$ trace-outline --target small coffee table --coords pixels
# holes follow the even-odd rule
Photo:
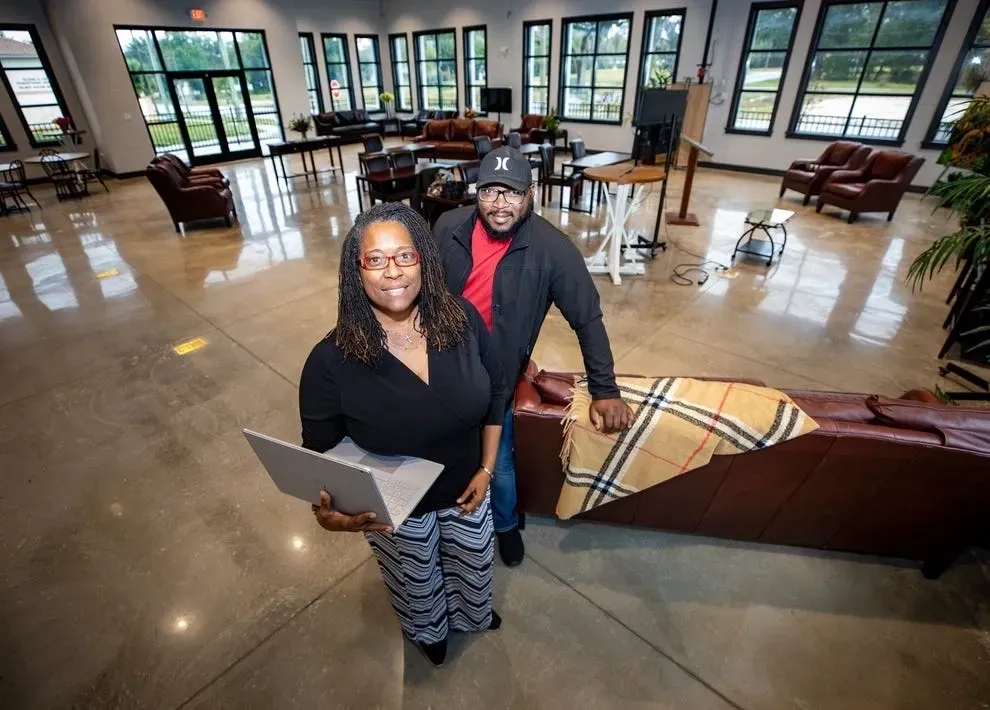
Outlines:
[[[736,243],[732,258],[734,262],[737,252],[767,259],[767,266],[772,265],[774,256],[778,251],[770,230],[779,229],[783,232],[783,241],[778,252],[782,254],[787,242],[787,236],[786,223],[795,215],[793,211],[772,208],[755,210],[748,212],[743,222],[749,226]],[[753,239],[753,235],[757,229],[761,229],[768,239]]]

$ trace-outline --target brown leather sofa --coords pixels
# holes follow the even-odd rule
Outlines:
[[[439,158],[469,160],[477,157],[474,137],[486,136],[491,140],[493,149],[500,147],[502,143],[503,125],[495,121],[482,119],[451,119],[449,120],[431,120],[426,123],[422,134],[415,138],[414,142],[428,143],[436,145],[435,157]]]
[[[818,196],[822,187],[830,175],[839,170],[856,170],[865,163],[871,151],[869,147],[857,142],[847,141],[836,141],[829,145],[817,160],[800,160],[792,162],[789,169],[785,172],[780,189],[780,197],[788,189],[804,194],[803,204],[808,205],[812,196]]]
[[[223,219],[226,226],[230,227],[237,216],[230,189],[216,182],[216,177],[212,176],[213,182],[196,181],[188,179],[173,162],[166,160],[154,160],[146,167],[146,175],[167,208],[174,225],[176,232],[180,232],[180,224],[209,219]]]
[[[848,222],[853,223],[861,212],[888,212],[887,220],[891,221],[901,199],[926,159],[905,152],[890,150],[874,150],[864,164],[857,170],[841,170],[832,173],[821,188],[815,211],[820,212],[826,203],[849,211]]]
[[[739,455],[717,456],[707,465],[639,493],[590,510],[576,519],[748,541],[920,560],[924,576],[935,579],[969,546],[988,543],[990,527],[990,411],[943,405],[927,390],[912,390],[897,400],[861,394],[785,390],[821,427],[813,433],[768,448]],[[515,389],[514,415],[518,502],[519,513],[553,517],[563,478],[559,453],[562,445],[561,420],[570,397],[570,384],[564,375],[538,371],[533,363]]]
[[[512,131],[519,133],[522,139],[522,143],[541,142],[533,139],[532,131],[539,131],[541,135],[536,136],[542,138],[545,116],[537,114],[525,114],[521,116],[520,126]]]

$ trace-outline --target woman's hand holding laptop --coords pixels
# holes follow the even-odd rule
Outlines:
[[[326,490],[321,490],[321,502],[319,506],[313,505],[313,511],[320,526],[329,531],[352,532],[380,532],[393,533],[391,526],[374,522],[377,516],[372,512],[367,512],[356,515],[346,515],[330,507],[332,503],[331,497]]]

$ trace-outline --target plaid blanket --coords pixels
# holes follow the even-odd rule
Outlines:
[[[561,457],[564,465],[565,479],[555,513],[564,519],[663,482],[683,473],[706,465],[713,455],[740,453],[773,445],[816,430],[819,426],[784,394],[774,389],[739,383],[697,380],[690,378],[618,378],[623,398],[635,412],[634,424],[627,430],[609,436],[596,431],[589,418],[590,395],[584,379],[576,380],[573,398],[564,422],[565,434]]]

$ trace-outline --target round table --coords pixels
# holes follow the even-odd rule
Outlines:
[[[630,215],[638,209],[644,200],[644,189],[646,185],[666,180],[666,173],[663,168],[647,165],[634,165],[628,162],[606,166],[586,169],[582,172],[589,180],[617,185],[616,195],[613,199],[609,191],[605,190],[608,221],[605,239],[594,255],[585,259],[590,272],[594,274],[609,274],[614,285],[621,285],[621,274],[640,275],[645,274],[645,264],[625,226]],[[630,191],[634,191],[632,205],[628,205]],[[662,204],[660,214],[663,220]],[[623,263],[623,251],[626,259]]]

